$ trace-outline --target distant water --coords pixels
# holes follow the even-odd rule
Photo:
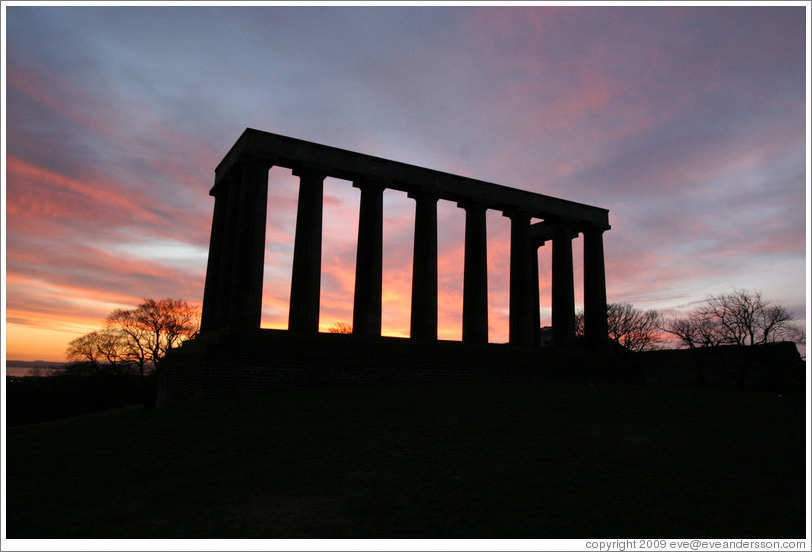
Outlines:
[[[39,371],[41,375],[47,375],[53,370],[59,368],[62,363],[45,363],[37,365],[33,363],[26,365],[26,363],[22,363],[18,364],[13,361],[7,361],[5,369],[6,376],[22,377],[31,375],[31,370]]]
[[[28,367],[6,367],[6,376],[13,376],[17,377],[30,375],[27,373],[32,369]]]

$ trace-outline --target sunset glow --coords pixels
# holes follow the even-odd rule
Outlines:
[[[671,313],[685,311],[709,294],[744,288],[760,290],[766,299],[786,305],[800,321],[807,319],[808,153],[807,78],[809,6],[749,7],[76,7],[4,6],[4,66],[5,359],[63,361],[68,341],[100,326],[111,309],[134,306],[143,298],[177,297],[199,307],[202,302],[213,201],[209,194],[216,166],[246,126],[606,208],[612,229],[604,235],[608,300]],[[349,182],[329,177],[325,182],[320,329],[352,320],[359,193]],[[287,328],[298,184],[287,168],[270,169],[262,328]],[[383,334],[409,336],[414,205],[404,192],[384,192]],[[449,201],[438,202],[439,338],[461,339],[464,211]],[[487,212],[490,342],[508,340],[509,221],[497,211]],[[550,247],[539,250],[541,324],[550,324]],[[582,239],[573,240],[576,309],[583,303]]]

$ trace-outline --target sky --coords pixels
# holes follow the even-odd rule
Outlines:
[[[712,294],[747,288],[789,308],[801,323],[807,320],[809,172],[807,78],[808,5],[556,6],[215,6],[45,6],[5,2],[4,9],[3,182],[6,359],[62,361],[69,340],[102,326],[111,309],[135,307],[143,298],[175,297],[201,305],[212,213],[214,168],[246,127],[249,127],[609,209],[610,230],[604,235],[608,301],[682,314]],[[359,193],[349,182],[330,178],[325,182],[320,328],[351,319]],[[270,170],[262,327],[286,329],[298,181],[286,168]],[[404,193],[389,190],[384,193],[383,334],[408,336],[414,204]],[[439,201],[439,334],[442,339],[461,339],[464,212],[451,202]],[[496,211],[487,212],[490,341],[507,341],[509,220]],[[539,249],[542,324],[550,324],[550,246]],[[582,307],[582,238],[574,239],[576,307]]]

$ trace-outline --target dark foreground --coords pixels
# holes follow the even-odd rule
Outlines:
[[[137,407],[55,422],[7,429],[7,534],[9,538],[396,538],[804,538],[805,526],[805,453],[804,396],[795,394],[624,385],[446,383],[442,384],[388,385],[286,391],[260,397],[149,411]]]

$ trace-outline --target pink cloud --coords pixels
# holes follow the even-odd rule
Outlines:
[[[25,56],[24,67],[12,57],[9,61],[6,72],[6,82],[8,87],[15,88],[30,99],[41,104],[49,109],[90,128],[94,127],[80,112],[76,106],[80,103],[71,100],[83,97],[72,85],[70,81],[51,71],[35,59]],[[58,89],[59,93],[55,93]]]
[[[141,198],[109,187],[78,180],[34,165],[9,154],[7,158],[8,199],[7,212],[10,216],[33,217],[83,218],[97,221],[99,216],[106,216],[106,222],[120,221],[122,213],[127,215],[137,208]],[[144,223],[155,224],[161,223],[160,219],[148,211],[141,211]],[[99,206],[104,206],[105,210],[99,210]]]
[[[16,239],[29,235],[34,236],[63,235],[67,230],[85,233],[91,229],[112,234],[127,226],[140,227],[150,234],[175,239],[186,234],[202,241],[208,238],[211,216],[202,216],[194,211],[161,203],[158,198],[131,190],[117,182],[95,175],[88,178],[77,178],[35,165],[16,156],[7,155],[7,210],[9,233],[9,249],[14,249]]]

